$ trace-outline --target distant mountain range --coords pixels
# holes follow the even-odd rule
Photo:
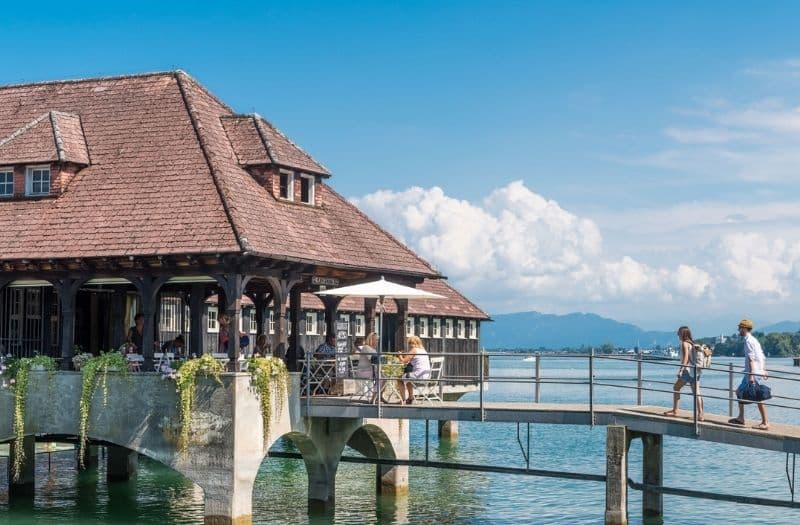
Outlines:
[[[575,348],[582,346],[599,346],[605,343],[611,343],[618,347],[632,348],[638,345],[644,348],[651,348],[656,345],[664,346],[677,344],[675,331],[646,331],[633,324],[620,322],[591,313],[572,313],[563,315],[547,314],[533,311],[493,315],[494,322],[482,323],[481,334],[482,345],[488,349],[542,348],[557,349],[568,347]],[[765,333],[774,332],[791,332],[800,331],[800,322],[784,321],[756,329]]]

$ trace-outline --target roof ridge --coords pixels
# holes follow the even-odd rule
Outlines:
[[[55,144],[57,156],[59,161],[63,162],[65,158],[64,149],[63,139],[61,135],[60,131],[56,122],[56,115],[54,111],[48,112],[51,125],[54,137]]]
[[[347,199],[337,192],[329,185],[325,183],[325,188],[334,196],[353,208],[356,212],[359,215],[396,243],[402,248],[433,271],[436,276],[441,277],[441,275],[437,269],[430,263],[408,247],[405,243],[402,242],[372,219],[359,208]]]
[[[220,184],[216,169],[212,161],[205,138],[201,132],[201,126],[197,115],[197,111],[193,104],[189,99],[189,95],[183,83],[184,79],[192,79],[183,72],[176,72],[172,75],[176,82],[183,102],[190,119],[192,127],[209,170],[213,182],[218,194],[226,216],[234,236],[239,247],[242,252],[247,252],[251,250],[247,243],[246,239],[241,236],[233,217],[224,192]]]
[[[205,86],[184,70],[180,69],[176,69],[171,73],[176,77],[182,77],[191,82],[196,87],[202,91],[211,98],[232,114],[236,113],[230,106],[205,87]]]
[[[272,147],[266,134],[262,126],[261,120],[265,120],[257,112],[247,116],[252,119],[256,128],[256,130],[260,137],[269,157],[273,164],[275,164],[275,156]]]
[[[491,316],[459,290],[454,286],[451,285],[446,277],[444,277],[438,280],[442,281],[442,283],[448,287],[456,293],[471,306],[481,313],[486,316],[487,319],[491,319]],[[432,278],[428,280],[433,280]]]
[[[158,71],[130,74],[114,75],[91,77],[85,77],[72,79],[52,80],[40,81],[22,82],[7,84],[0,84],[0,90],[23,87],[42,86],[64,84],[71,84],[98,81],[120,80],[138,78],[143,78],[157,76],[172,76],[179,72],[186,74],[183,70],[178,69],[170,71],[168,70],[162,71]]]
[[[256,113],[253,113],[254,117],[256,117],[256,120],[261,119],[265,123],[294,147],[309,158],[311,160],[318,165],[329,174],[331,173],[329,169],[324,165],[307,152],[301,147],[295,143],[283,133],[280,129],[275,126],[268,120]]]
[[[14,131],[4,139],[0,139],[0,147],[2,147],[16,138],[22,135],[37,125],[50,115],[51,111],[49,111],[42,114],[24,126]]]

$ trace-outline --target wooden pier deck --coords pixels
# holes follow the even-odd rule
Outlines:
[[[758,420],[750,420],[745,427],[728,423],[729,416],[706,414],[706,420],[697,424],[700,433],[696,433],[691,411],[680,411],[680,417],[663,416],[666,407],[627,405],[594,405],[592,414],[589,404],[529,403],[507,402],[484,402],[482,411],[479,402],[458,402],[406,405],[382,404],[380,417],[391,419],[478,421],[500,423],[518,423],[584,425],[624,425],[633,431],[673,436],[790,453],[800,453],[800,426],[772,423],[769,432],[751,428]],[[315,397],[310,402],[300,401],[303,415],[314,417],[347,418],[375,418],[379,416],[377,406],[340,397]]]

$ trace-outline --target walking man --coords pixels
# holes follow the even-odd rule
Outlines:
[[[745,357],[744,376],[740,388],[746,387],[748,383],[756,383],[760,384],[768,378],[766,367],[765,356],[758,340],[752,335],[753,325],[752,321],[745,319],[738,324],[739,335],[743,338],[744,359]],[[761,430],[769,430],[769,425],[766,407],[763,402],[758,402],[758,408],[763,422],[753,428]],[[730,423],[741,425],[745,425],[744,409],[745,403],[739,401],[739,413],[737,418],[729,420]]]

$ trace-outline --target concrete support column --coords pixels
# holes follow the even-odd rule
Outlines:
[[[395,352],[401,352],[407,350],[406,325],[408,317],[408,299],[394,299],[397,306],[397,322],[395,330]]]
[[[204,525],[250,525],[252,521],[252,493],[254,484],[252,480],[248,481],[240,479],[234,479],[231,485],[226,485],[212,488],[204,487]]]
[[[32,435],[25,436],[21,444],[24,457],[18,472],[14,472],[12,459],[16,453],[18,444],[13,440],[10,444],[8,463],[9,498],[23,497],[28,498],[32,498],[35,490],[35,437]]]
[[[459,431],[458,421],[450,420],[443,421],[438,421],[438,436],[440,440],[450,440],[454,441],[458,439]]]
[[[644,523],[648,525],[659,525],[663,523],[663,494],[648,487],[661,487],[663,483],[663,436],[659,434],[642,433],[643,453],[643,482],[645,486],[642,497],[642,514]]]
[[[300,286],[295,285],[290,292],[290,314],[291,328],[288,341],[287,353],[285,359],[289,371],[299,371],[298,360],[299,355],[300,327],[302,312],[302,307],[301,303],[302,297],[302,291]],[[304,349],[312,351],[314,349]]]
[[[84,459],[82,467],[79,455],[79,451],[77,447],[75,452],[77,468],[80,471],[88,470],[91,468],[97,468],[99,461],[99,446],[95,445],[87,445],[85,452],[85,456]]]
[[[627,525],[627,468],[628,434],[625,426],[609,425],[607,429],[606,456],[606,490],[605,525]]]
[[[75,336],[75,306],[77,293],[80,287],[86,280],[85,278],[66,278],[62,279],[53,279],[51,282],[58,294],[61,314],[61,360],[60,365],[63,370],[69,370],[72,364],[72,358],[74,354]]]
[[[109,482],[126,481],[137,474],[138,468],[138,454],[135,452],[120,446],[109,445],[106,450],[107,454],[107,479]]]

